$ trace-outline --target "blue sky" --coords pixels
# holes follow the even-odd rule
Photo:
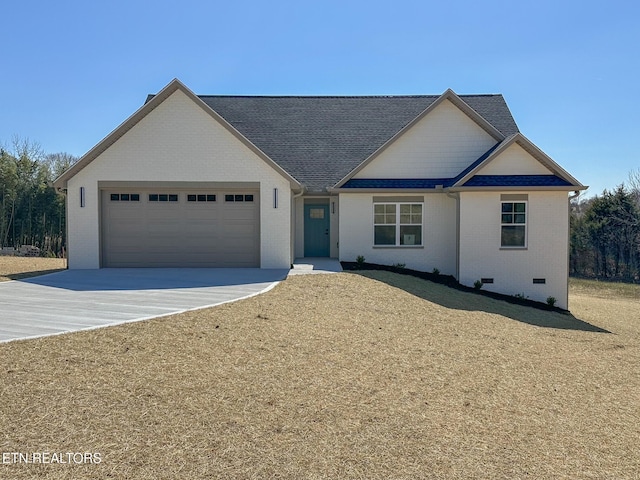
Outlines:
[[[148,93],[155,93],[176,77],[198,94],[322,95],[327,94],[438,94],[450,88],[459,93],[503,93],[523,134],[585,184],[590,185],[589,196],[625,181],[629,172],[640,167],[636,144],[640,129],[640,3],[633,1],[461,1],[314,1],[164,1],[115,0],[108,2],[23,0],[4,2],[1,11],[0,46],[0,143],[7,145],[15,134],[39,143],[47,153],[65,152],[81,156],[138,108]]]

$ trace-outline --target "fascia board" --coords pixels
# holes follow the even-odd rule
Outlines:
[[[339,188],[364,168],[387,149],[415,125],[435,109],[439,105],[446,100],[449,100],[464,113],[488,133],[498,141],[504,140],[504,135],[474,110],[451,89],[448,89],[416,117],[404,127],[395,134],[386,142],[356,167],[338,182],[334,186],[334,188]]]
[[[573,185],[582,187],[583,185],[556,162],[526,137],[519,133],[517,136],[516,142],[526,151],[548,168],[559,176]]]

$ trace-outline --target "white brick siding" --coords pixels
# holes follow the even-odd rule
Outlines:
[[[482,175],[549,175],[553,173],[516,143],[514,143],[488,164],[480,170],[477,174]]]
[[[511,295],[523,294],[533,300],[545,302],[549,295],[557,299],[557,306],[567,309],[568,245],[568,200],[566,192],[519,192],[528,195],[527,214],[527,249],[500,249],[501,194],[497,192],[464,192],[460,194],[460,283],[471,287],[477,279],[493,277],[495,283],[484,285],[484,289]],[[546,278],[546,284],[533,284],[533,278]]]
[[[409,268],[422,271],[431,271],[437,267],[442,274],[456,275],[456,201],[444,194],[424,194],[423,223],[423,248],[391,247],[374,247],[373,206],[373,194],[362,194],[340,194],[340,229],[339,258],[343,261],[355,261],[358,255],[363,255],[367,262],[388,265],[402,262]]]
[[[356,174],[353,178],[453,178],[498,142],[447,99],[439,105],[405,133],[362,170]]]

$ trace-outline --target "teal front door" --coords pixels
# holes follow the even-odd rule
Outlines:
[[[327,257],[330,255],[329,214],[329,205],[316,205],[304,204],[304,253],[305,257]]]

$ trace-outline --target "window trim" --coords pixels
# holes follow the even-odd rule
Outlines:
[[[528,199],[505,199],[500,201],[500,241],[500,250],[524,250],[528,249],[528,224],[529,214]],[[505,223],[502,221],[503,209],[504,204],[525,204],[525,209],[523,213],[525,217],[524,223]],[[524,226],[524,245],[503,245],[502,236],[503,227],[507,226]],[[515,206],[512,215],[521,212],[515,212]]]
[[[409,248],[424,248],[424,214],[425,210],[423,201],[412,201],[412,198],[407,201],[394,202],[384,201],[374,202],[372,212],[373,216],[372,221],[372,248]],[[375,212],[377,205],[395,205],[395,223],[393,224],[376,224],[375,217],[376,213]],[[401,223],[400,219],[401,213],[401,205],[421,205],[420,224],[410,223]],[[420,244],[406,245],[401,243],[400,231],[402,226],[420,226]],[[376,226],[390,226],[393,225],[395,228],[395,244],[375,244],[376,230]]]

